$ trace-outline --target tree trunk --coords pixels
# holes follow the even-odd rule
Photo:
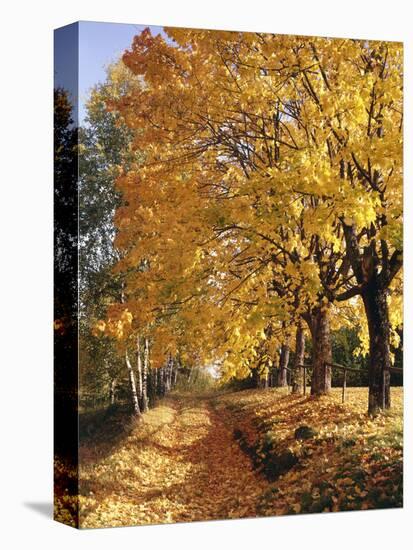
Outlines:
[[[390,333],[389,316],[387,298],[387,290],[380,287],[377,277],[373,277],[366,287],[363,291],[362,296],[368,322],[369,336],[369,400],[368,413],[373,416],[380,410],[390,408],[391,404],[390,393],[390,352],[389,345]]]
[[[150,390],[149,401],[154,401],[158,394],[158,369],[153,369],[152,367],[149,372]]]
[[[175,361],[173,357],[171,357],[171,363],[169,377],[169,384],[171,390],[173,386],[173,377],[174,371]]]
[[[157,375],[158,383],[158,395],[161,396],[163,395],[163,376],[162,367],[160,367],[159,366]]]
[[[131,364],[129,359],[127,351],[125,353],[125,360],[128,372],[130,386],[132,403],[134,414],[139,418],[141,414],[136,388],[136,384],[134,372]]]
[[[402,268],[403,260],[402,250],[395,249],[389,258],[389,249],[387,241],[380,238],[381,255],[377,250],[378,243],[372,238],[368,247],[364,246],[361,252],[355,224],[349,225],[343,221],[343,227],[348,254],[358,285],[336,297],[340,302],[361,293],[368,323],[369,335],[369,399],[368,414],[375,415],[379,410],[391,408],[390,391],[390,329],[387,297],[388,289],[393,279]]]
[[[172,378],[173,360],[171,356],[170,357],[169,355],[168,360],[166,367],[165,378],[165,391],[166,393],[170,391],[171,390],[172,382]]]
[[[273,368],[272,366],[269,370],[268,379],[268,387],[272,388],[274,384],[273,379]]]
[[[154,395],[158,395],[158,368],[154,368],[153,370],[152,368],[153,384],[153,389]]]
[[[175,387],[177,383],[178,369],[178,364],[176,363],[174,364],[173,375],[173,382],[172,382],[174,387]]]
[[[169,390],[169,368],[169,360],[166,365],[165,364],[163,373],[164,379],[164,392],[165,396],[168,392]]]
[[[311,317],[310,327],[312,338],[313,357],[312,362],[313,371],[312,375],[311,390],[311,395],[321,395],[329,393],[331,389],[331,367],[326,367],[325,362],[332,362],[332,351],[329,316],[329,305],[319,306],[313,310]]]
[[[169,364],[167,361],[167,364],[163,366],[163,384],[164,394],[165,396],[168,391],[168,376]]]
[[[190,367],[190,370],[187,382],[188,386],[192,383],[192,380],[194,372],[194,368],[192,367]]]
[[[278,377],[278,387],[287,387],[287,366],[288,368],[290,350],[288,345],[283,344],[281,348],[279,368]]]
[[[141,353],[140,338],[138,335],[137,340],[137,384],[138,398],[142,401],[143,390],[142,375],[142,362]]]
[[[144,356],[142,376],[142,409],[145,413],[148,409],[148,402],[147,383],[149,364],[149,343],[148,338],[145,338],[144,343]]]
[[[278,368],[276,367],[272,367],[270,373],[270,386],[273,387],[277,387],[278,385]]]
[[[255,368],[252,373],[253,382],[253,386],[258,389],[261,387],[260,383],[260,376],[257,368]]]
[[[269,374],[268,372],[261,376],[260,381],[260,385],[262,389],[267,389],[269,386]]]
[[[304,383],[303,376],[304,376],[303,369],[298,367],[298,365],[304,365],[305,343],[305,335],[303,327],[300,321],[297,325],[295,343],[295,352],[293,373],[292,390],[292,394],[299,394],[303,393],[303,387]]]
[[[115,404],[115,396],[116,392],[117,378],[113,378],[110,385],[110,404],[113,405]]]

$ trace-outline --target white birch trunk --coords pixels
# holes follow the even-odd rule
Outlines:
[[[144,343],[144,357],[142,377],[142,406],[143,412],[147,412],[148,408],[147,382],[149,363],[149,343],[148,338],[145,338]]]
[[[130,386],[132,402],[134,414],[139,417],[141,413],[136,389],[136,384],[134,372],[128,356],[128,352],[126,350],[125,355],[125,360],[128,372]]]

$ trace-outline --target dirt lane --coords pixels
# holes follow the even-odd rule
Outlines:
[[[83,465],[81,469],[81,527],[93,527],[190,521],[256,516],[256,501],[269,484],[253,470],[250,461],[233,439],[233,428],[228,417],[224,420],[211,406],[207,399],[188,399],[168,398],[157,407],[146,414],[143,422],[137,425],[126,440],[107,457],[99,458],[99,449],[82,450]]]

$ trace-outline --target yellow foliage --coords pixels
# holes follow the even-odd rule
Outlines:
[[[273,347],[291,338],[291,331],[275,337],[280,323],[292,328],[300,317],[328,301],[333,304],[342,291],[355,284],[351,269],[342,269],[349,256],[343,227],[351,225],[358,236],[358,253],[377,242],[386,242],[376,254],[384,266],[386,257],[401,249],[402,199],[402,48],[395,43],[167,28],[171,42],[147,29],[135,37],[131,48],[123,55],[123,64],[112,67],[112,97],[107,101],[133,131],[134,147],[142,153],[143,163],[122,170],[116,184],[122,195],[122,204],[115,213],[116,244],[121,256],[115,271],[125,279],[123,318],[115,306],[108,309],[107,332],[120,340],[127,340],[133,332],[150,334],[154,364],[161,364],[169,349],[180,350],[198,364],[220,360],[227,375],[244,376],[256,363],[257,350],[269,340]],[[368,343],[365,318],[359,299],[346,304],[360,320],[361,352],[365,352]],[[400,323],[397,300],[392,296],[389,300],[393,327]],[[333,320],[337,326],[345,318],[340,315]]]

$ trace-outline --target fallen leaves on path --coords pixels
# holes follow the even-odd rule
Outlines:
[[[206,400],[196,400],[184,401],[176,397],[164,400],[161,405],[148,412],[118,449],[106,457],[100,457],[99,446],[94,449],[82,448],[80,454],[80,527],[97,527],[162,523],[246,517],[256,516],[256,503],[268,484],[260,475],[254,472],[250,460],[242,452],[232,436],[232,430],[208,404]]]
[[[208,396],[172,395],[146,414],[141,422],[132,421],[112,442],[102,437],[81,445],[79,457],[80,494],[60,493],[55,501],[55,518],[74,525],[79,497],[79,526],[86,528],[180,522],[319,512],[402,507],[402,482],[403,436],[402,431],[403,391],[399,388],[392,389],[392,410],[372,419],[366,415],[367,388],[349,388],[346,404],[340,403],[340,390],[333,390],[332,395],[317,398],[289,395],[284,389],[252,390]],[[284,471],[277,466],[282,457],[286,458]],[[304,438],[297,438],[296,430],[301,427]],[[58,465],[57,472],[66,472]]]

